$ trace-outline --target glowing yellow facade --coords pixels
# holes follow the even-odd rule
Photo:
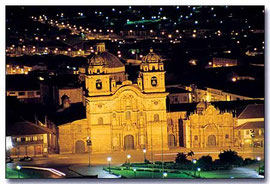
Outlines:
[[[187,120],[184,120],[185,127],[185,131],[186,147],[189,148],[194,148],[198,147],[203,148],[228,147],[233,147],[236,141],[235,136],[234,128],[236,124],[236,120],[233,116],[233,114],[228,112],[222,113],[212,105],[202,102],[197,105],[197,112],[189,116]]]
[[[89,125],[89,135],[92,141],[92,146],[91,148],[93,152],[103,152],[125,150],[146,148],[155,150],[168,149],[167,132],[166,96],[169,94],[165,92],[165,73],[163,64],[158,56],[151,51],[143,60],[137,82],[134,84],[127,79],[117,86],[115,80],[110,78],[110,75],[106,72],[107,64],[105,60],[97,54],[89,60],[88,72],[86,75],[86,85],[87,93],[86,97],[87,121]]]

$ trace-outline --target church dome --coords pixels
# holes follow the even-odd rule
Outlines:
[[[150,49],[150,53],[143,57],[142,61],[144,62],[151,63],[156,63],[161,61],[161,57],[155,53],[154,54],[153,49]]]
[[[95,54],[91,54],[87,59],[89,65],[92,66],[100,66],[107,65],[107,63],[102,56],[99,55],[101,54],[93,53]]]
[[[114,55],[108,52],[101,52],[100,55],[108,65],[109,68],[111,68],[124,67],[124,64]]]
[[[99,53],[91,54],[88,58],[88,64],[92,66],[100,66],[105,65],[109,67],[107,68],[113,68],[124,67],[124,64],[114,55],[108,52],[103,52]]]

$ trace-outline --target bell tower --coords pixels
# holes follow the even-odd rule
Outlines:
[[[86,90],[87,96],[95,96],[106,95],[110,95],[111,90],[110,89],[110,78],[108,72],[108,63],[96,52],[90,56],[88,60],[88,64],[86,74],[86,81],[85,86],[86,84]]]
[[[138,85],[145,93],[158,92],[165,92],[165,76],[164,65],[161,59],[161,57],[153,52],[153,49],[150,49],[150,53],[148,54],[144,57],[140,66],[140,71],[138,79]]]

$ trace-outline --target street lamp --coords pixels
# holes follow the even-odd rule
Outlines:
[[[197,168],[198,174],[199,178],[200,176],[200,174],[201,168]]]
[[[111,157],[107,157],[107,159],[109,166],[109,173],[111,173],[110,167]]]
[[[198,162],[197,161],[196,159],[193,159],[192,162],[194,165]],[[195,168],[194,174],[196,177],[196,170]]]
[[[144,162],[146,162],[146,149],[144,147],[143,151],[144,155]]]
[[[130,167],[130,161],[131,155],[129,153],[127,156],[128,168]]]
[[[260,162],[261,158],[259,157],[256,158],[256,159],[259,163],[258,170],[258,174],[260,174]]]
[[[16,167],[18,175],[18,178],[20,178],[19,170],[21,169],[21,166],[17,165]]]
[[[167,173],[165,171],[163,174],[163,178],[167,177]]]
[[[134,178],[136,178],[136,168],[133,169],[134,173]]]

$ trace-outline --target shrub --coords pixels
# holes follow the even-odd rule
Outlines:
[[[187,155],[181,152],[179,152],[176,157],[175,160],[176,163],[179,163],[184,164],[190,162],[187,158]]]
[[[231,167],[235,165],[237,165],[238,166],[243,164],[243,158],[237,154],[238,153],[230,149],[229,150],[225,150],[221,153],[219,155],[219,159],[221,164],[228,165]]]
[[[208,155],[207,156],[203,156],[197,161],[199,162],[197,162],[200,167],[204,170],[212,170],[214,165],[213,164],[212,157]]]

